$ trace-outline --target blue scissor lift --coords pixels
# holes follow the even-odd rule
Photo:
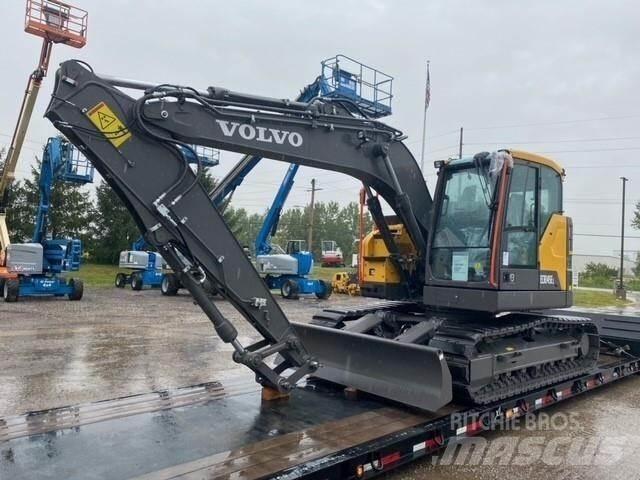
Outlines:
[[[310,278],[314,263],[313,256],[301,240],[288,240],[285,251],[272,245],[271,240],[276,232],[282,211],[293,186],[300,165],[291,164],[286,173],[273,201],[255,241],[256,265],[259,272],[264,275],[264,279],[270,289],[279,289],[284,298],[298,298],[298,294],[314,294],[319,298],[327,298],[331,292],[331,286],[324,281]],[[337,55],[321,62],[321,73],[314,82],[304,88],[296,101],[308,102],[318,97],[328,97],[336,100],[353,115],[375,118],[385,117],[391,114],[392,87],[393,77],[344,55]],[[247,175],[262,159],[257,156],[246,156],[234,170],[215,191],[212,199],[217,206],[223,206]]]
[[[39,200],[34,231],[31,243],[11,244],[7,247],[7,268],[18,275],[18,279],[8,279],[4,282],[3,291],[5,302],[17,301],[19,297],[38,296],[68,296],[70,300],[80,300],[84,294],[82,280],[65,277],[64,273],[78,271],[80,267],[82,254],[82,244],[80,240],[71,238],[57,239],[48,239],[48,227],[53,186],[57,182],[68,182],[82,185],[93,182],[94,170],[92,165],[76,148],[62,136],[49,138],[44,150],[40,169],[39,188]]]

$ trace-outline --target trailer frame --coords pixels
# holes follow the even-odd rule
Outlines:
[[[252,460],[261,463],[249,464],[237,471],[243,478],[260,479],[272,478],[282,480],[304,479],[313,480],[373,478],[437,452],[451,442],[477,435],[529,413],[533,413],[640,373],[640,357],[624,354],[627,358],[603,354],[598,368],[590,373],[555,385],[485,406],[471,406],[449,405],[434,415],[410,409],[357,392],[356,398],[340,401],[353,411],[335,422],[351,422],[356,437],[361,426],[355,422],[359,415],[372,415],[389,410],[408,425],[380,436],[314,457],[304,445],[286,455],[294,460]],[[11,448],[12,442],[26,436],[31,449],[41,441],[50,448],[53,437],[81,432],[85,424],[101,423],[101,431],[111,431],[110,421],[128,421],[136,415],[157,412],[162,416],[200,405],[219,416],[234,394],[240,403],[248,400],[242,396],[258,394],[256,385],[249,383],[223,386],[214,382],[175,390],[157,392],[101,402],[87,406],[74,406],[25,414],[21,423],[15,419],[0,419],[0,449]],[[140,475],[139,471],[130,476],[140,479],[154,479],[187,477],[195,471],[226,468],[235,461],[246,462],[241,455],[255,449],[259,458],[271,449],[282,450],[282,435],[262,432],[257,442],[243,443],[241,447],[164,467]],[[293,407],[299,408],[295,415],[305,414],[302,398],[294,398],[295,404],[269,402],[257,408],[261,415],[276,417],[276,425],[289,420],[281,418]],[[304,390],[304,397],[313,401],[307,411],[316,412],[327,398],[321,391],[325,383],[311,381]],[[335,404],[335,395],[343,396],[337,389],[327,411],[316,415],[325,416],[312,428],[328,430],[331,438],[332,415],[342,407]],[[26,466],[40,472],[48,471],[55,476],[55,469],[50,469],[46,459],[45,464],[31,463]],[[313,430],[305,429],[287,432],[302,438],[313,437]],[[236,430],[219,433],[253,438],[255,433]],[[163,439],[158,439],[159,445],[156,454],[163,455]],[[328,448],[344,443],[344,439],[328,442]],[[3,468],[7,455],[4,451],[0,459],[0,474]],[[124,413],[124,404],[133,406],[130,415]],[[141,448],[133,442],[130,448],[133,453]],[[141,458],[130,459],[133,465],[140,464]],[[298,464],[281,467],[283,463],[299,461]],[[33,478],[33,470],[28,473],[24,478]],[[345,435],[336,425],[335,432]],[[270,465],[281,465],[270,471]],[[89,416],[82,420],[85,411]],[[372,428],[365,424],[362,429]]]

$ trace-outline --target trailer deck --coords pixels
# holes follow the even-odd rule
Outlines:
[[[434,452],[453,439],[477,434],[497,423],[549,406],[637,373],[640,369],[640,359],[633,357],[622,358],[603,354],[598,371],[536,392],[483,407],[451,405],[434,414],[409,409],[370,397],[346,398],[344,392],[319,384],[310,384],[294,391],[288,400],[265,402],[261,400],[261,393],[251,378],[244,377],[223,384],[218,382],[82,405],[59,408],[0,419],[0,478],[23,479],[112,479],[133,478],[149,480],[175,478],[295,479],[300,478],[369,478]]]

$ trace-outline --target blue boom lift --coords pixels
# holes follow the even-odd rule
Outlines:
[[[48,227],[51,204],[52,190],[55,183],[60,181],[78,184],[85,184],[93,182],[94,169],[85,157],[67,140],[60,136],[49,138],[44,150],[41,165],[39,183],[39,200],[32,243],[8,244],[6,262],[8,271],[18,273],[18,278],[5,280],[3,291],[5,302],[16,302],[19,297],[36,296],[62,296],[67,295],[70,300],[80,300],[83,295],[83,285],[81,280],[67,277],[61,274],[79,270],[82,253],[82,245],[80,239],[48,239]]]
[[[121,251],[119,258],[119,268],[125,270],[117,273],[114,282],[116,287],[123,288],[129,284],[133,290],[139,291],[145,288],[161,288],[163,295],[173,295],[182,287],[176,276],[169,272],[164,272],[167,270],[163,257],[157,252],[148,250],[148,244],[141,235],[132,245],[132,249]],[[190,164],[200,163],[205,169],[219,165],[220,152],[216,149],[200,146],[191,146],[192,150],[180,147],[185,156]]]
[[[344,55],[337,55],[321,62],[321,75],[301,92],[298,99],[310,99],[320,96],[344,99],[344,106],[360,116],[366,116],[370,118],[380,118],[390,115],[392,111],[391,106],[393,77]],[[221,208],[228,203],[236,188],[241,185],[246,177],[260,161],[263,157],[252,155],[246,155],[227,175],[216,187],[210,195],[215,205]]]
[[[305,242],[301,240],[289,240],[285,251],[272,245],[271,238],[276,232],[283,207],[292,188],[299,165],[291,163],[281,184],[255,241],[256,257],[256,265],[259,272],[264,275],[264,279],[270,289],[279,289],[284,298],[293,299],[298,298],[298,294],[314,294],[320,299],[328,298],[331,293],[331,285],[322,280],[309,278],[313,268],[314,261],[312,253],[305,248]],[[300,102],[309,100],[304,98],[299,98]]]
[[[152,288],[160,286],[164,275],[165,263],[162,257],[159,253],[147,250],[148,246],[142,235],[132,245],[131,250],[120,251],[119,260],[119,268],[130,270],[130,273],[118,272],[115,278],[115,286],[119,288],[124,288],[129,283],[133,290],[140,290],[145,286]]]
[[[270,289],[279,289],[284,298],[295,299],[300,294],[314,294],[319,298],[327,298],[331,293],[331,285],[323,281],[309,278],[313,268],[314,261],[312,253],[308,251],[303,240],[288,240],[285,250],[271,244],[271,238],[275,235],[284,205],[292,189],[299,165],[292,164],[287,171],[273,201],[255,241],[256,265]],[[343,55],[337,55],[321,62],[322,70],[320,75],[297,96],[297,101],[309,102],[317,97],[331,97],[342,100],[342,105],[356,115],[371,118],[380,118],[391,114],[392,84],[393,78],[379,71]],[[227,201],[246,176],[262,159],[256,156],[246,156],[228,176],[235,180],[229,182],[223,181],[212,194],[213,203],[220,207]]]

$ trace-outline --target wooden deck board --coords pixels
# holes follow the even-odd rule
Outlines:
[[[383,408],[374,411],[358,414],[348,418],[323,424],[300,431],[261,441],[239,449],[220,453],[137,477],[137,480],[179,479],[184,480],[230,478],[246,480],[260,478],[287,468],[294,467],[303,463],[419,424],[429,420],[433,415],[418,415],[391,408]]]

